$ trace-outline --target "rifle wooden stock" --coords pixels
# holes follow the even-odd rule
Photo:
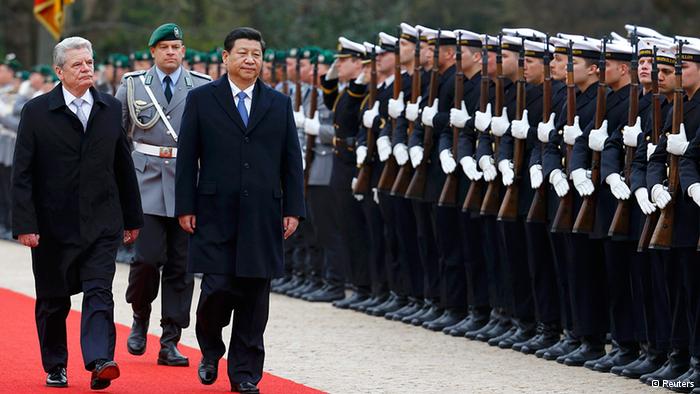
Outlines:
[[[678,197],[679,171],[678,164],[678,156],[668,153],[668,191],[671,196],[671,201],[665,208],[661,210],[658,221],[649,244],[648,248],[666,250],[671,248],[673,237],[673,231],[675,215],[675,202]],[[672,134],[678,134],[683,120],[683,103],[684,91],[682,85],[682,44],[678,43],[680,47],[678,51],[675,69],[675,83],[672,122]]]
[[[536,189],[527,216],[526,221],[532,223],[546,223],[547,205],[546,190],[547,184],[544,179],[539,188]],[[551,111],[552,91],[552,86],[551,71],[549,61],[549,54],[545,52],[544,67],[543,96],[543,108],[542,121],[546,124],[549,120]],[[540,143],[541,151],[540,157],[542,159],[545,147],[545,143]]]
[[[399,168],[398,164],[394,156],[391,154],[384,164],[384,166],[377,185],[377,190],[384,192],[390,192],[396,178]],[[397,100],[402,89],[402,81],[400,55],[400,48],[399,39],[396,42],[394,53],[395,63],[393,89],[393,99]],[[392,131],[392,136],[391,140],[394,141],[395,137],[395,132],[397,123],[396,119],[391,119]],[[398,37],[400,37],[400,28]]]
[[[316,136],[314,136],[307,134],[305,140],[306,142],[304,160],[305,160],[304,181],[304,190],[306,191],[308,186],[309,176],[313,160],[314,160],[314,152]],[[318,59],[314,65],[312,88],[310,98],[310,102],[309,115],[313,118],[318,107],[318,87],[317,83],[318,75]]]
[[[371,180],[373,164],[373,158],[376,148],[376,137],[374,131],[374,127],[373,126],[366,129],[367,141],[366,140],[367,154],[365,161],[360,166],[355,185],[353,189],[353,194],[365,194],[369,192],[371,187]],[[369,88],[369,95],[367,103],[367,109],[371,109],[376,102],[377,88],[376,54],[373,49],[371,57],[371,68]]]
[[[447,175],[438,202],[438,206],[445,207],[456,207],[458,198],[458,167],[453,172]],[[464,74],[462,70],[461,49],[461,34],[458,38],[456,58],[456,69],[454,91],[454,108],[461,109],[461,103],[463,99],[463,86]],[[452,147],[451,151],[453,159],[458,160],[459,128],[452,126]]]
[[[494,215],[498,214],[499,206],[500,185],[501,183],[498,174],[492,181],[488,183],[487,189],[484,196],[480,211],[481,215]],[[504,93],[503,78],[502,63],[499,56],[497,56],[497,75],[495,91],[495,116],[501,116],[503,107]],[[493,157],[497,157],[500,144],[500,137],[494,136]]]

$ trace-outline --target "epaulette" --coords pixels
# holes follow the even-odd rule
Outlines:
[[[212,77],[207,74],[206,74],[191,70],[189,70],[189,73],[194,76],[210,81],[212,80]]]
[[[138,71],[134,71],[126,73],[123,76],[123,78],[134,77],[142,75],[147,73],[148,70],[136,70]]]

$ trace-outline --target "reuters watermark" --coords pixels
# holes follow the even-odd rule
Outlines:
[[[661,387],[671,389],[675,388],[677,389],[682,388],[691,389],[695,388],[695,383],[691,381],[662,380],[654,379],[651,382],[652,387]]]

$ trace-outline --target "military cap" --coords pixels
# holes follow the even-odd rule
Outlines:
[[[507,36],[522,37],[526,38],[530,40],[538,41],[543,42],[546,38],[548,34],[529,28],[503,28],[502,33]]]
[[[197,51],[193,51],[191,62],[193,64],[202,63],[206,63],[207,58],[208,54],[204,52]]]
[[[42,75],[47,76],[51,75],[53,72],[52,68],[48,65],[43,64],[41,65],[37,65],[32,68],[32,72],[34,72],[42,74]]]
[[[673,44],[665,41],[660,41],[659,45],[654,45],[654,48],[656,48],[656,59],[657,63],[669,65],[674,66],[676,61],[676,56],[673,49]]]
[[[554,53],[568,54],[568,49],[571,42],[572,47],[572,55],[578,57],[595,60],[600,58],[600,50],[598,41],[584,36],[569,35],[560,33],[555,37],[550,38],[550,41],[555,47]]]
[[[150,47],[152,47],[161,41],[179,40],[183,40],[183,33],[180,27],[174,23],[167,23],[160,26],[154,30],[149,40],[148,45]]]
[[[125,55],[121,54],[117,54],[114,58],[114,62],[113,63],[115,67],[120,67],[124,68],[129,66],[129,59],[130,58]]]
[[[609,60],[630,61],[632,60],[634,49],[629,43],[624,43],[617,41],[609,43],[605,44],[605,58]],[[602,48],[602,40],[600,44]]]
[[[508,51],[519,52],[523,47],[523,38],[510,36],[503,36],[501,40],[501,48]]]
[[[371,60],[371,56],[374,50],[374,54],[377,55],[386,52],[385,50],[381,49],[381,47],[365,41],[363,44],[365,48],[365,55],[363,58],[363,63],[367,63]]]
[[[669,47],[674,43],[658,38],[648,37],[644,37],[639,39],[638,43],[637,52],[639,58],[648,57],[653,57],[654,51],[654,47],[660,48],[665,47],[671,48]]]
[[[420,25],[416,25],[415,28],[417,32],[418,32],[420,36],[419,39],[424,42],[428,42],[428,37],[431,36],[436,37],[437,35],[437,30],[433,29]]]
[[[380,32],[378,36],[379,36],[379,46],[385,51],[393,52],[398,44],[398,39],[393,36],[383,32]]]
[[[615,32],[611,32],[610,35],[610,40],[607,41],[610,43],[614,43],[629,44],[630,40]]]
[[[21,63],[18,60],[15,54],[13,53],[8,53],[4,58],[2,64],[6,65],[7,66],[14,71],[19,71],[22,67]]]
[[[335,59],[335,52],[331,50],[322,50],[317,56],[316,61],[320,64],[324,64],[331,65]]]
[[[313,46],[307,46],[309,47],[304,47],[300,49],[300,52],[301,58],[306,59],[311,59],[316,56],[319,52],[320,48]]]
[[[485,34],[481,36],[483,44],[482,45],[486,46],[487,50],[493,52],[497,52],[500,46],[500,42],[499,41],[498,36],[487,35]]]
[[[458,43],[463,46],[473,47],[478,48],[482,48],[482,37],[480,34],[465,30],[461,29],[453,30],[453,33],[457,39]]]
[[[700,39],[698,38],[693,37],[676,35],[675,37],[675,41],[681,41],[688,44],[692,44],[696,46],[700,46]]]
[[[554,47],[550,44],[549,46],[547,43],[531,40],[525,40],[524,45],[524,55],[527,57],[544,58],[545,53],[553,53]]]
[[[300,53],[299,48],[290,48],[286,53],[286,57],[289,58],[294,58],[296,59],[299,54]]]
[[[284,62],[287,56],[287,51],[285,50],[276,50],[275,53],[275,59],[279,62]]]
[[[625,28],[630,38],[636,31],[636,35],[640,38],[656,38],[666,40],[671,38],[667,37],[650,28],[646,27],[633,25],[629,24],[625,24]]]
[[[264,56],[263,58],[265,62],[273,62],[275,59],[275,50],[271,48],[267,48],[265,51]]]
[[[30,72],[30,71],[25,70],[15,71],[15,76],[16,78],[21,80],[24,81],[28,80],[31,73]]]
[[[400,38],[407,40],[413,43],[415,43],[419,40],[417,29],[412,26],[404,22],[400,23],[401,34]]]
[[[697,63],[700,63],[700,44],[697,39],[692,41],[684,40],[676,43],[673,47],[674,53],[678,53],[679,49],[679,43],[682,43],[681,54],[681,59],[685,61],[689,61]]]
[[[338,53],[334,56],[337,58],[354,57],[363,58],[366,54],[366,50],[364,45],[354,42],[344,37],[339,37],[338,42]]]

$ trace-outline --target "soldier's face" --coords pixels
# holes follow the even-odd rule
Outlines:
[[[462,55],[462,71],[467,72],[477,65],[480,66],[481,62],[481,51],[471,47],[463,46],[461,47]]]
[[[194,71],[207,74],[206,73],[207,71],[207,67],[205,63],[197,63],[192,66],[192,67]]]
[[[651,76],[652,62],[652,57],[644,57],[639,59],[638,66],[638,76],[640,83],[645,84],[651,84],[652,82]]]
[[[689,90],[697,87],[700,83],[700,71],[698,63],[687,61],[683,61],[682,68],[682,84],[684,89]]]
[[[579,84],[583,83],[589,80],[590,78],[595,77],[597,78],[597,66],[593,63],[587,64],[583,58],[578,57],[574,57],[573,60],[574,83]]]
[[[426,69],[432,67],[433,53],[433,46],[426,45],[422,45],[420,49],[420,65]]]
[[[5,65],[0,65],[0,85],[8,84],[12,81],[14,74],[11,68]]]
[[[31,73],[29,78],[30,84],[31,87],[35,90],[39,90],[43,84],[44,82],[44,76],[39,73],[35,72]]]
[[[518,67],[518,53],[513,51],[505,50],[502,51],[503,61],[503,74],[507,77],[514,81],[517,77]]]
[[[301,78],[302,82],[308,83],[312,83],[312,78],[313,68],[309,59],[301,59],[300,62],[300,70]]]
[[[658,76],[659,92],[662,94],[670,94],[674,91],[675,83],[674,67],[670,65],[662,64],[658,64]]]
[[[223,61],[230,77],[235,80],[238,79],[242,82],[249,83],[253,83],[261,72],[263,57],[263,50],[262,45],[259,41],[247,39],[235,39],[233,46],[229,52],[223,51]]]
[[[263,62],[263,65],[261,77],[263,81],[269,84],[271,80],[271,70],[272,64],[269,62]]]
[[[623,76],[629,72],[629,65],[628,63],[616,60],[606,60],[606,71],[605,69],[606,82],[610,85],[614,85],[620,81]]]
[[[385,52],[378,55],[376,59],[377,65],[377,72],[381,74],[386,75],[390,74],[393,70],[395,65],[395,55],[391,52]]]
[[[94,64],[92,52],[86,48],[80,49],[71,49],[66,51],[65,56],[65,63],[61,66],[54,66],[54,70],[59,79],[68,90],[78,92],[85,92],[93,85],[94,79]]]
[[[566,78],[566,70],[567,58],[563,54],[555,53],[552,60],[550,64],[552,79],[560,81],[564,81]]]
[[[286,65],[287,77],[291,80],[295,79],[296,77],[296,60],[297,59],[289,57],[285,59]]]
[[[490,78],[496,78],[497,76],[497,72],[496,59],[497,55],[495,52],[489,51],[488,52],[488,74]]]
[[[338,59],[337,67],[338,73],[338,77],[340,81],[345,82],[350,81],[358,76],[362,69],[362,63],[360,59],[356,57],[343,57]]]
[[[402,38],[399,42],[400,48],[400,56],[401,64],[409,64],[414,57],[415,51],[415,44],[407,40]]]
[[[524,73],[525,79],[527,83],[536,84],[542,83],[544,76],[544,64],[542,59],[530,57],[525,57],[524,68]]]
[[[156,65],[160,70],[166,73],[172,73],[181,65],[185,54],[185,47],[181,40],[170,40],[166,41],[160,41],[150,48],[150,51]]]

